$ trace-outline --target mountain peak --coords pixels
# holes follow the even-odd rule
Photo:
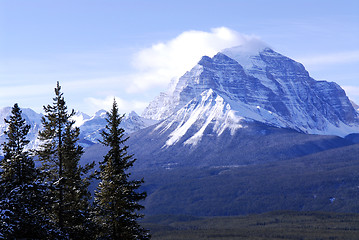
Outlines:
[[[73,117],[72,115],[72,120],[76,121],[75,122],[74,126],[76,127],[80,127],[83,123],[91,118],[90,116],[82,112],[78,111],[77,111]]]
[[[261,42],[252,42],[254,43],[241,45],[229,48],[227,48],[221,51],[221,53],[222,53],[229,56],[233,58],[235,56],[241,55],[250,56],[254,56],[259,55],[260,52],[267,51],[274,51],[265,44]]]
[[[107,112],[106,110],[102,109],[100,110],[95,113],[95,117],[99,117],[104,118],[106,116]]]
[[[140,116],[135,112],[135,111],[131,111],[128,115],[129,118],[134,118],[132,117],[137,118]]]
[[[310,77],[303,65],[274,51],[266,46],[260,44],[247,48],[241,46],[223,50],[212,58],[205,56],[189,71],[178,80],[176,86],[169,92],[163,93],[150,103],[143,113],[143,117],[159,120],[164,120],[177,115],[179,111],[183,111],[187,104],[193,100],[203,97],[202,93],[210,90],[226,101],[230,109],[237,112],[237,115],[249,120],[254,120],[277,127],[291,128],[301,132],[320,134],[330,134],[342,136],[352,132],[359,131],[359,117],[343,90],[337,84],[324,81],[317,81]],[[179,117],[177,121],[182,122]]]

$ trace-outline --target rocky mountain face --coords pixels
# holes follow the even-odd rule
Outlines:
[[[264,48],[254,52],[249,52],[240,47],[223,50],[212,58],[204,56],[197,65],[179,79],[175,86],[168,92],[160,94],[145,110],[142,117],[158,120],[165,120],[156,128],[162,131],[171,128],[175,129],[168,136],[167,146],[177,142],[193,126],[197,126],[198,131],[194,133],[192,138],[187,140],[184,144],[197,144],[209,123],[213,124],[213,129],[218,136],[226,129],[230,129],[233,134],[237,129],[242,127],[242,122],[255,121],[282,128],[290,128],[305,133],[344,136],[353,132],[359,132],[359,119],[358,114],[342,89],[335,82],[317,81],[310,77],[303,65],[268,48]]]

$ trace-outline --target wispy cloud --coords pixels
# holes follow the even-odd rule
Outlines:
[[[141,50],[135,54],[132,63],[137,72],[131,76],[132,82],[127,89],[130,92],[141,92],[153,87],[165,86],[170,82],[172,78],[179,77],[192,68],[200,59],[203,55],[212,56],[221,50],[227,48],[244,44],[254,39],[258,41],[258,37],[254,36],[245,35],[225,27],[213,28],[210,32],[198,31],[187,31],[168,41],[155,44],[148,48]]]

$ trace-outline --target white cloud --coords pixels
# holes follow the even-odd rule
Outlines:
[[[144,91],[150,88],[159,86],[164,87],[170,82],[172,78],[179,77],[189,70],[199,61],[202,56],[206,55],[211,57],[215,54],[223,49],[235,46],[247,44],[252,41],[259,42],[258,37],[241,34],[235,31],[225,27],[213,28],[210,32],[198,31],[188,31],[184,32],[175,38],[167,42],[158,43],[140,51],[134,56],[132,64],[139,71],[131,76],[132,84],[129,85],[127,89],[130,92],[137,92]]]
[[[120,114],[124,113],[128,113],[132,111],[136,111],[138,113],[144,109],[147,105],[149,103],[140,101],[132,100],[130,101],[119,98],[120,97],[107,96],[107,97],[103,99],[99,98],[87,98],[86,100],[94,111],[96,111],[100,109],[103,109],[109,111],[112,107],[114,98],[116,100]]]

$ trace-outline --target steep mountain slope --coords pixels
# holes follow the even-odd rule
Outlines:
[[[205,57],[189,72],[179,79],[173,90],[166,94],[162,94],[149,104],[143,115],[148,118],[163,120],[159,124],[134,134],[130,140],[139,159],[144,159],[147,164],[166,166],[208,166],[258,163],[301,156],[328,149],[352,144],[351,137],[346,140],[331,135],[343,136],[350,133],[359,131],[358,115],[345,93],[337,84],[312,79],[302,65],[267,48],[254,55],[240,48],[226,49],[212,58]],[[326,136],[307,134],[326,134]],[[146,151],[141,150],[145,145]]]
[[[219,136],[224,129],[229,128],[233,133],[236,128],[240,128],[240,121],[245,120],[253,120],[274,126],[285,128],[291,128],[306,133],[322,134],[344,136],[353,132],[359,132],[359,117],[345,93],[337,84],[324,81],[316,81],[310,77],[308,73],[302,65],[268,48],[261,49],[258,53],[247,53],[240,47],[225,50],[211,58],[204,56],[197,65],[179,79],[175,87],[171,87],[169,92],[160,94],[145,110],[142,116],[153,119],[166,121],[161,126],[163,130],[168,129],[176,122],[180,125],[168,136],[167,146],[175,143],[183,136],[193,123],[197,124],[198,131],[193,134],[195,138],[185,143],[190,144],[197,144],[203,131],[210,121],[215,122],[215,131]],[[198,125],[201,120],[203,125]]]
[[[157,125],[141,130],[130,135],[128,143],[130,147],[130,151],[135,154],[138,161],[136,167],[139,169],[156,168],[165,169],[172,169],[186,167],[204,167],[235,166],[253,164],[261,164],[281,160],[286,160],[326,150],[354,144],[350,141],[336,136],[318,135],[313,135],[301,133],[294,130],[274,127],[255,121],[242,121],[241,126],[233,134],[228,128],[223,131],[219,137],[213,129],[217,128],[214,123],[210,123],[204,131],[201,140],[197,145],[187,144],[199,132],[195,124],[189,128],[179,141],[169,146],[166,145],[168,141],[167,136],[174,132],[177,125],[171,127],[164,131],[158,128],[163,122]]]

